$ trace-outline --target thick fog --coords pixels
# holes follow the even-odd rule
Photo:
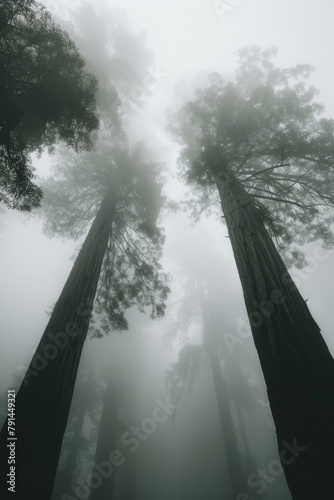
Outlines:
[[[118,111],[124,132],[130,149],[144,143],[149,161],[158,164],[163,180],[162,191],[168,202],[159,214],[158,223],[165,235],[160,262],[170,288],[163,317],[152,319],[147,304],[141,312],[135,304],[124,312],[129,329],[105,331],[98,311],[94,316],[97,333],[90,329],[83,347],[70,412],[64,437],[52,499],[139,500],[249,500],[292,500],[279,459],[275,429],[259,359],[250,328],[241,285],[228,233],[219,202],[195,221],[183,204],[188,189],[179,173],[178,162],[181,147],[167,128],[174,113],[195,96],[196,88],[206,88],[209,73],[217,72],[226,80],[234,81],[237,64],[236,50],[254,45],[264,49],[277,46],[275,64],[282,69],[305,63],[315,67],[309,82],[319,90],[316,100],[325,106],[324,117],[334,118],[333,89],[334,85],[332,20],[333,8],[331,1],[243,0],[168,0],[43,0],[43,4],[76,44],[89,70],[101,84],[96,98],[100,111],[100,129],[95,134],[95,148],[102,154],[108,154],[110,143],[118,144],[109,122],[115,110],[110,94],[117,91],[120,102]],[[46,187],[42,208],[23,213],[2,206],[0,218],[1,289],[1,420],[7,417],[7,389],[18,389],[90,226],[85,227],[77,239],[68,234],[45,234],[45,219],[56,221],[61,211],[44,210],[44,204],[51,203],[47,183],[60,165],[77,168],[77,184],[81,189],[80,156],[65,145],[57,145],[53,153],[31,154],[38,184]],[[322,249],[319,240],[303,246],[309,264],[302,269],[291,267],[290,272],[320,329],[330,351],[334,353],[334,339],[332,329],[333,306],[334,252]],[[219,385],[214,375],[214,359],[218,360],[221,376]],[[95,156],[91,151],[82,166],[82,172]],[[216,359],[210,354],[214,342]]]

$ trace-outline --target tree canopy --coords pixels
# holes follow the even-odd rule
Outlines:
[[[91,147],[90,133],[97,128],[99,123],[96,113],[95,95],[98,86],[96,78],[85,70],[85,63],[75,45],[66,32],[56,25],[45,8],[33,0],[24,0],[18,3],[13,0],[5,0],[0,7],[0,109],[0,133],[1,179],[3,183],[0,198],[8,207],[23,210],[28,210],[39,205],[42,194],[41,190],[34,185],[29,153],[36,150],[40,152],[46,147],[52,148],[55,143],[62,141],[77,151]]]
[[[234,82],[225,82],[219,74],[215,73],[210,76],[208,88],[196,90],[196,98],[188,103],[175,115],[169,128],[177,137],[183,146],[180,158],[182,176],[192,187],[190,203],[196,218],[205,209],[217,203],[214,175],[225,168],[229,168],[250,194],[278,248],[285,257],[288,264],[304,265],[304,254],[295,246],[320,239],[326,247],[334,244],[334,237],[330,226],[334,219],[333,163],[334,153],[334,121],[321,116],[324,108],[314,100],[317,93],[316,89],[306,84],[312,68],[306,65],[298,65],[292,68],[281,69],[275,66],[271,58],[277,53],[275,49],[261,51],[257,46],[239,51],[239,64]]]
[[[45,198],[42,209],[45,231],[50,237],[57,234],[66,237],[78,238],[91,223],[111,182],[118,178],[121,184],[120,192],[107,250],[104,259],[94,308],[95,316],[90,331],[93,336],[102,336],[101,330],[107,333],[112,329],[120,330],[128,328],[124,314],[125,310],[136,304],[142,313],[147,306],[151,306],[151,317],[158,317],[163,315],[165,308],[164,301],[168,294],[167,276],[161,272],[161,266],[158,261],[161,255],[164,238],[162,230],[157,224],[159,213],[164,200],[162,192],[162,181],[158,165],[148,159],[143,145],[138,144],[131,153],[118,146],[111,146],[108,152],[92,151],[78,156],[68,150],[60,156],[55,166],[55,175],[44,184]]]

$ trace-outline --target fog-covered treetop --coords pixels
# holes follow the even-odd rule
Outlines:
[[[43,188],[45,194],[40,214],[44,221],[44,231],[50,236],[77,238],[83,234],[90,226],[105,196],[114,196],[116,204],[109,241],[103,263],[94,310],[99,316],[99,325],[91,330],[95,336],[101,336],[101,329],[108,333],[112,329],[127,329],[127,322],[124,316],[125,310],[136,304],[142,313],[150,305],[152,318],[163,315],[168,291],[167,276],[163,272],[159,262],[165,237],[159,222],[159,216],[165,200],[162,190],[163,185],[160,165],[149,160],[149,156],[143,144],[139,143],[130,151],[124,142],[122,145],[110,145],[109,150],[105,147],[103,151],[92,151],[77,155],[65,148],[58,154],[53,168],[54,174],[44,182]]]
[[[297,247],[292,246],[320,239],[325,246],[333,246],[334,237],[330,227],[334,219],[333,161],[334,157],[334,120],[322,117],[323,106],[315,101],[316,89],[307,83],[312,67],[303,65],[282,69],[274,65],[275,49],[262,51],[257,47],[239,50],[239,61],[234,81],[226,81],[217,73],[211,74],[207,87],[198,89],[194,100],[187,102],[171,121],[169,128],[182,146],[179,162],[182,178],[191,188],[188,204],[197,219],[203,211],[219,205],[218,194],[215,184],[215,175],[228,170],[241,182],[253,199],[279,249],[284,253],[288,263],[303,264],[302,255]]]

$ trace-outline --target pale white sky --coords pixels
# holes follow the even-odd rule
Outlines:
[[[163,71],[168,72],[172,81],[177,81],[184,73],[189,75],[208,68],[224,73],[234,72],[236,61],[234,52],[243,46],[257,44],[264,48],[274,45],[279,48],[277,62],[283,66],[287,66],[302,63],[307,63],[315,66],[314,83],[322,92],[321,98],[334,115],[334,106],[332,95],[334,76],[332,55],[333,51],[333,36],[332,25],[334,6],[330,0],[296,0],[292,2],[288,0],[230,0],[231,12],[228,11],[229,1],[195,0],[101,0],[105,5],[123,7],[127,10],[131,24],[135,29],[147,31],[147,45],[154,50],[157,62]],[[95,1],[96,6],[101,2]]]
[[[242,46],[257,44],[264,48],[274,45],[279,49],[277,62],[283,66],[305,63],[314,65],[316,69],[313,78],[314,84],[320,89],[322,100],[334,115],[334,105],[331,96],[334,80],[333,64],[332,60],[333,46],[332,21],[334,12],[334,6],[332,0],[296,0],[292,2],[287,0],[182,0],[95,0],[90,2],[98,9],[101,5],[105,9],[117,7],[126,11],[134,31],[147,31],[147,46],[154,50],[158,66],[169,75],[169,83],[177,81],[185,74],[190,75],[203,70],[210,69],[224,73],[231,73],[235,68],[236,61],[234,52]],[[80,0],[43,0],[42,2],[53,12],[62,18],[68,18],[70,12],[80,5]]]

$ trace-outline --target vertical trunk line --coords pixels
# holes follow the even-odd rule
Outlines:
[[[94,464],[98,466],[102,463],[108,462],[111,469],[112,467],[110,460],[110,453],[116,450],[116,446],[118,431],[119,431],[118,426],[119,408],[121,400],[120,394],[115,383],[110,379],[107,384],[103,400],[103,405],[102,414],[99,427],[99,431],[94,459]],[[90,500],[102,500],[107,499],[112,500],[115,496],[114,492],[115,474],[115,465],[112,471],[108,476],[102,478],[102,484],[96,488],[92,490]],[[93,466],[93,471],[95,470]]]
[[[50,500],[64,433],[67,421],[82,349],[87,333],[101,268],[115,213],[119,188],[119,182],[108,189],[63,289],[16,397],[16,469],[17,473],[16,500]],[[0,437],[2,453],[6,453],[7,423],[6,421]],[[6,457],[3,456],[3,470],[7,470]]]
[[[225,446],[225,451],[230,478],[233,494],[233,498],[237,498],[238,494],[243,490],[248,488],[246,483],[245,472],[241,458],[234,424],[229,403],[228,395],[226,389],[217,349],[210,330],[210,322],[208,314],[206,300],[204,296],[203,291],[199,288],[200,303],[204,326],[204,342],[209,358],[217,403],[220,423],[222,435]]]
[[[333,422],[334,418],[334,365],[332,357],[317,325],[309,311],[307,305],[292,280],[266,229],[261,214],[254,204],[251,197],[230,171],[225,170],[220,174],[215,174],[215,181],[218,189],[232,247],[243,290],[245,302],[255,343],[266,382],[270,404],[277,431],[278,448],[283,452],[282,442],[290,442],[296,441],[306,449],[292,465],[283,464],[286,477],[294,499],[325,497],[334,491],[329,485],[334,464],[332,449],[334,442]]]

